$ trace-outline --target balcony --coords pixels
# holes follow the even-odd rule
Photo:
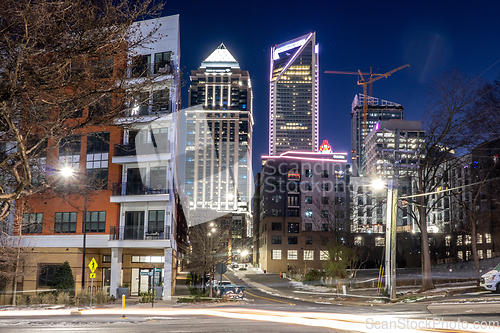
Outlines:
[[[169,189],[165,186],[159,186],[155,188],[148,187],[142,182],[123,182],[119,183],[113,183],[113,196],[130,195],[143,195],[164,194],[169,194]]]
[[[120,157],[127,156],[143,155],[156,154],[161,154],[170,153],[170,146],[167,141],[167,144],[163,144],[159,146],[154,147],[152,143],[147,143],[136,146],[136,144],[126,144],[128,145],[115,144],[115,152],[114,156]]]
[[[109,240],[170,240],[169,233],[169,226],[166,226],[166,228],[149,228],[145,231],[144,226],[125,226],[121,227],[113,226],[110,229]]]
[[[158,140],[156,146],[151,143],[144,143],[137,145],[135,143],[124,145],[115,144],[115,148],[114,155],[111,162],[118,164],[122,164],[144,162],[157,162],[159,159],[165,161],[170,160],[170,142],[167,140]]]
[[[161,201],[170,201],[169,190],[171,189],[167,186],[150,187],[141,182],[122,182],[120,183],[114,183],[112,187],[112,195],[110,198],[110,202],[120,203],[131,202]]]
[[[137,248],[155,248],[160,249],[170,247],[170,227],[168,226],[159,229],[151,228],[145,230],[144,225],[138,226],[124,226],[120,227],[114,226],[110,227],[110,231],[108,243],[108,247]]]

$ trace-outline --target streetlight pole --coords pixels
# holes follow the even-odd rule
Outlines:
[[[85,288],[85,281],[86,253],[86,224],[87,204],[87,190],[85,190],[84,201],[84,207],[82,224],[83,226],[83,248],[82,269],[82,280],[81,285],[83,291]]]
[[[391,179],[388,180],[387,200],[386,241],[385,261],[386,271],[386,285],[389,297],[392,301],[396,299],[396,261],[395,263],[396,255],[396,228],[397,206],[398,184],[397,180]]]
[[[82,265],[82,271],[81,284],[82,292],[85,288],[85,283],[86,251],[86,225],[87,205],[88,189],[86,183],[86,179],[85,176],[83,180],[84,182],[84,208],[82,221],[83,235],[83,242]],[[65,167],[60,170],[63,177],[66,178],[72,177],[74,174],[74,170],[70,167]]]

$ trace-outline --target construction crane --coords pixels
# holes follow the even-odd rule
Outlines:
[[[372,73],[372,69],[370,67],[370,73],[363,73],[359,70],[356,72],[334,71],[325,71],[325,73],[334,74],[342,74],[359,75],[360,79],[357,82],[358,85],[362,85],[363,87],[364,100],[363,107],[363,140],[367,134],[367,129],[368,125],[367,121],[368,107],[368,100],[372,93],[372,83],[382,78],[387,78],[393,73],[402,69],[409,66],[409,64],[406,64],[383,74]],[[367,86],[370,85],[370,96],[367,95]]]

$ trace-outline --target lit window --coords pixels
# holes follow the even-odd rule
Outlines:
[[[457,246],[459,246],[463,245],[462,239],[462,235],[458,235],[457,238]]]
[[[304,260],[314,260],[314,250],[304,250]]]
[[[478,253],[478,257],[479,259],[483,259],[483,250],[478,250],[477,253]]]
[[[482,244],[483,240],[482,234],[479,234],[478,232],[477,237],[477,244]]]
[[[385,244],[385,239],[381,237],[377,237],[376,239],[375,237],[375,246],[384,246]]]
[[[491,234],[485,234],[486,243],[490,244],[491,242]]]
[[[486,252],[486,257],[488,258],[492,258],[492,251],[491,249],[487,249]]]
[[[463,253],[462,251],[458,251],[457,254],[457,256],[458,260],[464,261],[463,260]]]
[[[471,235],[466,235],[465,240],[465,245],[470,245],[471,243]]]
[[[297,260],[298,252],[298,250],[288,250],[287,253],[287,259],[290,260]]]
[[[313,215],[312,210],[306,210],[305,213],[305,217],[311,218]]]
[[[280,260],[282,259],[282,255],[281,250],[272,250],[271,255],[271,259],[274,260]]]
[[[329,258],[329,254],[327,250],[320,250],[320,260],[328,260]]]

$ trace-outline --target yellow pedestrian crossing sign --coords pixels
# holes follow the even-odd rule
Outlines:
[[[96,274],[94,273],[90,273],[90,278],[92,279],[96,278]]]
[[[90,269],[93,274],[98,266],[97,261],[96,263],[95,258],[93,258],[89,264],[88,266]]]

